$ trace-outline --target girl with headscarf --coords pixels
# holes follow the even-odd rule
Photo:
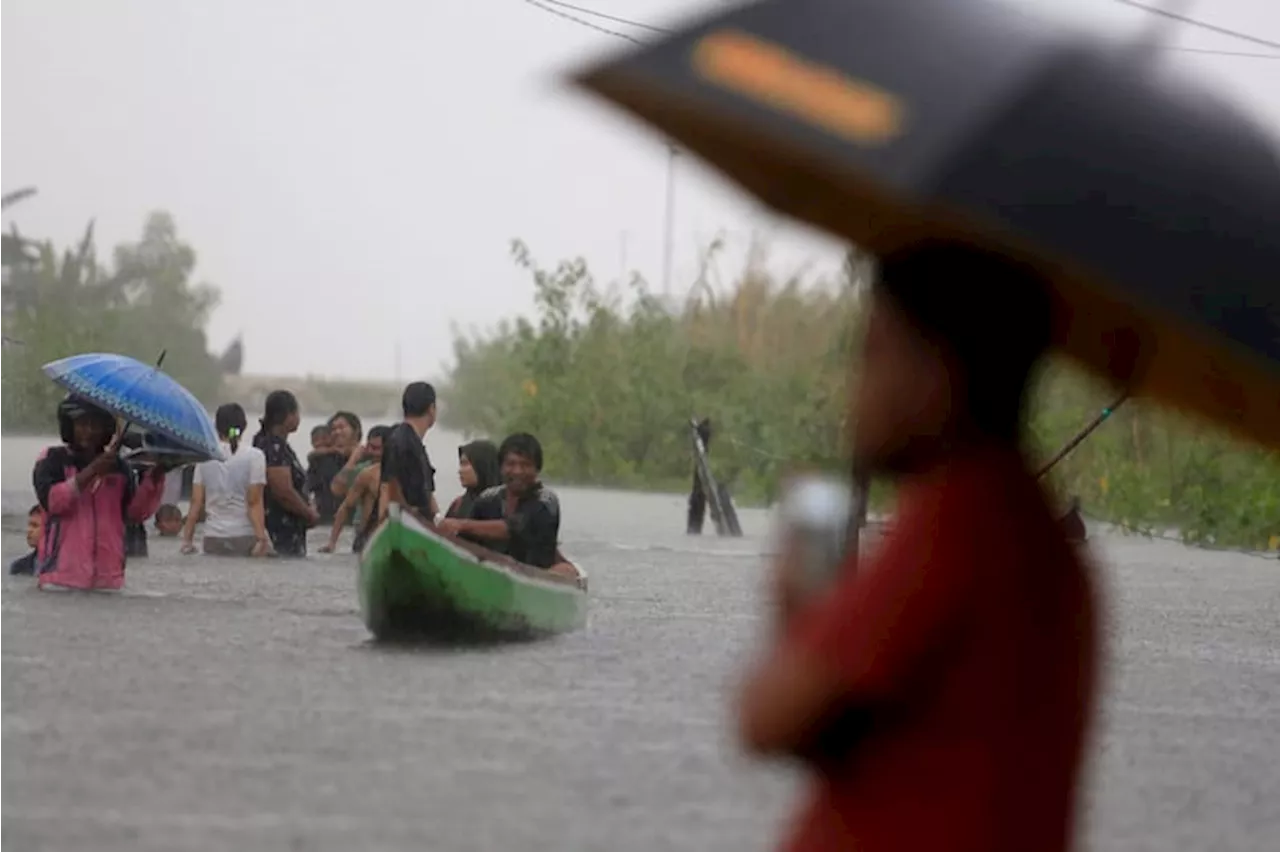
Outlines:
[[[165,467],[157,465],[139,481],[118,454],[121,438],[113,415],[81,397],[69,396],[58,405],[57,416],[62,444],[43,451],[33,468],[33,487],[45,518],[37,569],[40,588],[50,590],[74,589],[115,592],[124,586],[126,523],[142,523],[155,512],[163,496]]]
[[[252,443],[264,454],[266,470],[266,486],[264,496],[265,526],[275,552],[281,556],[306,556],[306,530],[318,522],[318,514],[303,495],[306,482],[305,470],[288,442],[288,436],[298,429],[300,418],[298,402],[292,393],[286,390],[275,390],[267,396],[260,430]]]
[[[498,449],[493,442],[485,440],[476,440],[459,447],[459,481],[465,490],[463,494],[454,500],[446,513],[446,518],[466,519],[470,517],[472,505],[477,497],[488,488],[502,484],[498,454]]]
[[[232,403],[220,406],[215,413],[215,425],[227,460],[212,459],[196,466],[190,508],[183,530],[182,553],[195,553],[194,530],[203,510],[206,514],[202,551],[209,555],[265,556],[272,550],[265,523],[264,496],[266,481],[266,462],[264,453],[257,447],[240,445],[247,426],[246,414],[240,405]]]

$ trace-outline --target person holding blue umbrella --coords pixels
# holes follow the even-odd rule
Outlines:
[[[70,395],[58,405],[57,416],[62,445],[48,448],[38,459],[33,470],[33,484],[40,507],[47,513],[37,571],[39,588],[49,590],[119,591],[124,585],[126,523],[142,523],[157,510],[162,498],[166,468],[158,464],[138,482],[119,454],[121,435],[114,415],[80,396]]]

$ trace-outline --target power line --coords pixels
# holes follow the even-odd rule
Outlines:
[[[627,33],[601,26],[569,12],[574,12],[661,35],[672,35],[675,31],[650,24],[598,11],[562,0],[523,0],[529,5],[600,33],[623,39],[637,45],[646,43]],[[1204,22],[1131,0],[1115,0],[1122,4],[1212,32],[1280,50],[1280,42],[1274,42]],[[1159,49],[1205,55],[1270,60],[1280,60],[1280,54],[1224,50],[1166,45],[1160,45]]]
[[[1258,45],[1280,50],[1280,42],[1272,41],[1198,20],[1170,11],[1154,7],[1132,0],[1116,0],[1118,3],[1194,27]]]
[[[638,45],[642,45],[646,43],[630,35],[601,26],[570,14],[538,0],[523,0],[528,4],[549,13],[604,34],[623,39]]]
[[[601,12],[559,0],[539,0],[540,3],[559,7],[583,14],[593,16],[619,24],[629,26],[659,34],[669,35],[674,34],[673,30]]]

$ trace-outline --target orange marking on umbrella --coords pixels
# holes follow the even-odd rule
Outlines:
[[[781,47],[738,30],[724,30],[702,37],[693,49],[692,62],[695,69],[704,78],[810,121],[853,141],[882,144],[901,134],[905,109],[899,99],[875,85],[852,78],[831,67],[807,61]]]

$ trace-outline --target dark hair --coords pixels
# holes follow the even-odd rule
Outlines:
[[[64,444],[71,445],[74,441],[74,422],[83,417],[90,417],[102,420],[104,424],[109,424],[108,432],[115,428],[115,417],[108,412],[92,402],[82,397],[72,394],[64,398],[59,404],[56,411],[60,438]]]
[[[965,413],[974,426],[990,437],[1012,442],[1017,440],[1029,377],[1037,361],[1050,345],[1052,330],[1052,302],[1042,276],[1033,268],[1001,254],[960,242],[932,240],[914,244],[882,257],[876,292],[886,296],[926,340],[941,347],[962,376]]]
[[[159,506],[155,513],[155,522],[157,527],[161,521],[174,518],[182,520],[182,513],[178,506],[170,503]]]
[[[540,443],[536,437],[531,434],[522,432],[513,434],[504,439],[498,451],[498,460],[500,465],[508,454],[513,453],[527,458],[533,462],[536,470],[541,471],[543,464],[543,452]]]
[[[477,481],[476,486],[468,491],[477,493],[491,487],[501,484],[501,477],[498,448],[493,442],[486,440],[476,440],[458,447],[459,460],[466,457],[475,472]]]
[[[312,428],[310,435],[311,439],[314,440],[320,436],[326,436],[330,434],[330,427],[326,424],[321,424]]]
[[[436,402],[436,392],[433,386],[426,382],[413,382],[406,386],[402,395],[402,409],[405,417],[420,417],[426,414]]]
[[[237,453],[241,437],[247,428],[247,419],[244,409],[238,403],[229,403],[220,406],[215,413],[215,425],[219,435],[227,438],[233,456]]]
[[[28,517],[39,514],[42,514],[43,511],[41,506],[38,502],[29,509]]]
[[[264,415],[260,420],[259,437],[264,437],[270,430],[279,426],[285,422],[289,416],[298,412],[299,408],[297,400],[293,393],[287,390],[275,390],[267,395],[264,405]]]
[[[369,430],[367,437],[369,441],[376,439],[385,441],[391,431],[391,427],[384,425],[376,425]]]
[[[363,437],[363,427],[360,418],[354,413],[347,411],[338,411],[327,421],[330,428],[332,428],[334,422],[340,419],[346,421],[351,427],[355,433],[358,440]]]

